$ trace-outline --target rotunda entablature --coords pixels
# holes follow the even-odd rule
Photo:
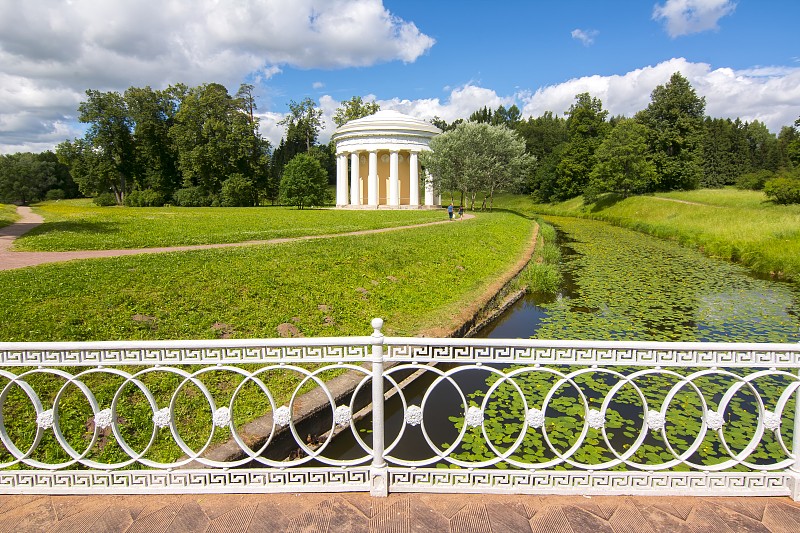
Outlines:
[[[379,150],[400,151],[417,151],[428,150],[428,144],[432,138],[442,132],[439,128],[423,120],[391,110],[384,110],[369,116],[351,121],[341,126],[333,133],[332,138],[336,146],[336,153],[350,153],[358,151],[375,151]]]

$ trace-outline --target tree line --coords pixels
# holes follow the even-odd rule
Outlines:
[[[706,117],[705,102],[679,72],[652,92],[650,104],[631,118],[609,117],[600,100],[587,93],[578,94],[563,118],[550,112],[523,120],[518,106],[478,109],[467,118],[448,123],[437,117],[430,121],[445,132],[432,141],[433,152],[420,155],[438,191],[457,193],[474,207],[477,194],[482,191],[490,203],[495,191],[527,192],[542,202],[560,201],[582,195],[589,203],[604,193],[630,194],[734,185],[744,188],[764,189],[769,197],[780,202],[800,201],[800,119],[775,135],[762,123]],[[122,93],[90,90],[78,109],[78,119],[87,126],[84,137],[63,142],[52,152],[0,155],[0,203],[22,203],[82,195],[94,197],[97,203],[152,207],[168,203],[185,206],[246,206],[281,203],[302,207],[329,203],[328,185],[335,182],[335,148],[318,142],[323,113],[310,98],[289,103],[289,112],[281,123],[287,131],[276,148],[260,135],[253,85],[243,84],[233,96],[221,84],[211,83],[192,88],[180,83],[162,90],[132,87]],[[378,112],[379,105],[356,96],[342,103],[333,117],[337,125]]]
[[[516,107],[478,110],[465,121],[460,119],[450,124],[437,118],[432,122],[447,132],[456,132],[467,123],[481,123],[508,128],[524,141],[530,161],[527,175],[509,184],[544,202],[562,201],[582,195],[588,203],[604,193],[614,193],[624,196],[650,192],[722,187],[732,185],[747,189],[764,190],[768,197],[780,203],[800,202],[800,118],[791,126],[784,126],[778,135],[771,133],[763,123],[709,117],[705,115],[705,99],[698,96],[687,79],[676,72],[667,83],[653,90],[649,105],[631,118],[609,117],[600,100],[587,93],[578,94],[563,118],[546,111],[542,116],[522,120]]]

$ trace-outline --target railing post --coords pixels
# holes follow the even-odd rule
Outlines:
[[[789,483],[790,495],[794,501],[800,501],[800,386],[795,393],[795,406],[793,430],[792,452],[794,455],[794,462],[790,469]],[[800,370],[797,370],[798,378],[800,380]]]
[[[384,368],[383,353],[384,336],[381,330],[383,323],[382,318],[374,318],[371,323],[374,330],[372,336],[373,340],[372,349],[372,429],[373,457],[370,469],[370,492],[371,496],[388,497],[388,470],[384,456],[384,398],[383,375]]]

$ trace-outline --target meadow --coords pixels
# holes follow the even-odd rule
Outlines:
[[[16,214],[16,206],[10,205],[0,204],[0,228],[9,225],[17,220],[19,218]]]
[[[663,193],[624,198],[607,195],[594,204],[584,205],[582,198],[576,198],[562,203],[526,205],[518,200],[513,203],[518,209],[546,214],[600,219],[655,236],[676,241],[683,245],[698,249],[707,255],[740,263],[757,273],[800,282],[800,205],[776,205],[768,201],[762,192],[730,189],[704,189],[692,191]]]
[[[239,208],[195,208],[165,207],[157,208],[97,207],[87,199],[40,203],[34,211],[44,217],[46,224],[36,228],[15,242],[14,249],[21,251],[57,251],[143,248],[188,245],[230,243],[314,235],[323,235],[416,224],[444,219],[444,214],[435,210],[383,210],[377,215],[373,210],[351,211],[328,209],[299,209],[284,207]]]

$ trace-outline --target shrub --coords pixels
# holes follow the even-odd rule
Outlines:
[[[220,195],[220,204],[224,207],[251,207],[256,205],[257,194],[252,182],[240,174],[233,174],[228,179],[223,182]]]
[[[113,193],[109,192],[105,192],[98,195],[93,199],[93,203],[98,206],[104,207],[109,206],[113,206],[117,205],[116,197]]]
[[[740,175],[736,180],[736,188],[744,190],[762,190],[766,182],[775,177],[774,173],[765,169]]]
[[[211,205],[211,199],[200,187],[190,187],[186,188],[180,189],[174,193],[173,198],[176,205],[184,207],[207,207]]]
[[[150,189],[144,190],[134,190],[125,197],[124,205],[130,207],[160,207],[164,205],[165,199],[161,192]]]
[[[317,159],[307,154],[300,154],[295,156],[285,167],[280,186],[280,196],[283,203],[296,206],[300,209],[311,206],[319,206],[325,204],[327,197],[327,174]]]
[[[45,199],[50,201],[55,200],[63,200],[66,196],[65,192],[61,189],[52,189],[47,191],[45,195]]]
[[[786,175],[771,179],[764,184],[764,194],[771,200],[779,204],[783,204],[800,203],[800,177],[796,176]]]

